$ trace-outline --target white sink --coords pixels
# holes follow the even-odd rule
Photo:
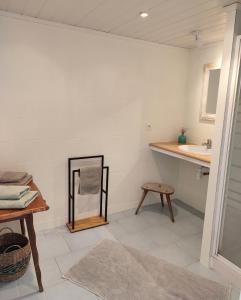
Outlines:
[[[178,148],[183,151],[186,152],[187,152],[200,155],[211,155],[211,149],[207,149],[207,147],[206,146],[198,145],[179,145]]]

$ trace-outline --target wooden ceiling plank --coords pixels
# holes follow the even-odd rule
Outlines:
[[[143,21],[145,22],[140,22],[143,20],[136,19],[136,24],[132,24],[132,26],[128,26],[125,30],[117,31],[112,32],[112,33],[125,35],[126,31],[130,35],[141,38],[145,39],[147,37],[154,36],[160,32],[161,31],[171,31],[173,27],[180,27],[181,23],[185,22],[191,18],[191,19],[195,21],[195,19],[199,17],[201,15],[207,13],[207,14],[212,13],[217,13],[216,9],[218,9],[220,13],[224,11],[220,8],[214,7],[213,8],[202,11],[203,10],[197,10],[195,14],[191,14],[190,16],[183,16],[179,21],[177,15],[179,14],[175,14],[177,19],[172,19],[172,21],[167,21],[164,16],[164,22],[162,22],[162,17],[160,16],[155,18],[155,22],[156,24],[159,19],[159,28],[155,30],[152,29],[152,21],[146,20]],[[145,33],[148,29],[148,33],[146,35]]]
[[[190,6],[188,9],[184,10],[180,10],[166,18],[165,17],[161,19],[159,23],[155,22],[155,28],[154,26],[148,30],[144,30],[139,34],[143,37],[150,34],[165,28],[169,27],[170,25],[179,24],[187,19],[192,18],[194,18],[199,15],[209,11],[211,10],[220,9],[219,7],[213,4],[214,3],[210,1],[206,1],[201,4],[202,5],[194,6]]]
[[[220,29],[224,30],[226,26],[226,23],[221,22],[220,24],[215,23],[215,24],[206,25],[202,27],[200,27],[200,38],[201,40],[204,36],[208,35],[208,33],[213,31],[216,30],[220,30]],[[181,38],[187,36],[188,36],[193,39],[194,39],[194,37],[191,33],[187,33],[187,32],[182,35],[180,35],[167,39],[166,40],[162,39],[161,40],[163,43],[168,43],[173,40],[177,38]],[[159,40],[160,42],[160,39],[158,39]]]
[[[201,41],[203,46],[199,47],[201,48],[211,44],[213,40],[214,43],[221,42],[223,41],[225,26],[222,27],[218,27],[213,29],[211,29],[205,33],[202,37]],[[169,41],[165,42],[165,44],[169,45],[173,45],[183,47],[184,45],[188,45],[188,49],[191,45],[193,49],[197,47],[195,41],[191,35],[187,35],[185,36],[179,37]],[[159,39],[158,43],[162,44],[164,43],[160,40]]]
[[[10,3],[9,0],[0,0],[0,9],[3,10],[7,10]]]
[[[156,10],[161,6],[167,2],[168,0],[149,1],[145,1],[141,3],[142,4],[127,11],[120,17],[115,18],[111,24],[108,24],[107,32],[112,32],[116,29],[120,27],[133,21],[133,19],[136,19],[144,21],[144,20],[145,19],[140,18],[140,13],[142,12],[146,12],[151,16],[152,16],[152,12]],[[150,19],[149,17],[145,20],[149,20]]]
[[[144,35],[147,31],[152,31],[157,28],[158,30],[162,24],[168,24],[168,22],[173,22],[173,17],[175,22],[181,13],[202,5],[208,1],[210,9],[210,1],[206,0],[200,0],[196,1],[188,0],[172,0],[163,3],[162,5],[156,8],[152,12],[151,10],[149,18],[143,20],[138,17],[130,19],[130,22],[118,27],[111,30],[111,32],[119,34],[119,32],[123,34],[125,30],[130,31],[134,34]],[[200,11],[201,7],[199,10]]]
[[[164,37],[162,38],[168,37],[174,34],[178,34],[181,32],[185,31],[187,32],[195,30],[199,30],[200,23],[201,24],[210,22],[215,19],[218,20],[225,20],[225,14],[221,11],[214,10],[210,10],[210,11],[188,18],[177,24],[173,24],[169,26],[166,28],[161,29],[157,32],[152,33],[154,34],[149,34],[148,37],[153,37],[162,35]]]
[[[47,20],[54,21],[71,25],[75,24],[78,20],[80,18],[85,15],[90,11],[104,1],[102,0],[67,0],[69,1],[63,0],[48,0],[42,9],[39,14],[39,18],[45,19]]]
[[[23,13],[25,6],[26,5],[28,0],[9,0],[8,11],[9,11],[19,14],[23,14]]]
[[[200,34],[200,40],[202,41],[206,39],[208,37],[212,35],[213,35],[214,32],[224,32],[226,25],[224,24],[219,24],[221,25],[214,26],[211,28],[207,28],[203,29],[202,34],[201,36]],[[194,36],[190,34],[185,34],[181,36],[180,36],[167,40],[164,41],[164,40],[159,39],[158,42],[165,43],[169,44],[170,43],[175,40],[175,41],[179,40],[183,40],[185,39],[194,41]]]
[[[200,30],[205,40],[217,40],[215,32],[220,40],[223,33],[223,27],[226,22],[225,16],[219,0],[114,0],[0,0],[0,9],[41,19],[97,30],[128,37],[160,43],[170,44],[171,42],[175,47],[178,43],[182,48],[186,41],[186,48],[192,47],[189,36],[191,30]],[[149,14],[149,17],[145,19],[140,18],[139,13],[146,10]],[[207,29],[212,26],[212,30]]]
[[[23,14],[29,16],[33,17],[37,17],[44,4],[45,4],[47,0],[29,0],[26,4],[24,9]]]
[[[132,14],[131,18],[139,16],[140,11],[146,11],[152,7],[160,4],[164,1],[168,1],[166,0],[132,0],[126,1],[123,6],[123,0],[114,0],[115,5],[113,5],[113,0],[106,0],[101,6],[86,17],[81,19],[78,25],[85,26],[90,28],[97,29],[101,28],[104,31],[109,32],[111,27],[113,27],[113,23],[126,22],[128,19],[128,15]]]
[[[67,6],[63,12],[62,14],[63,15],[58,17],[64,19],[65,22],[72,25],[78,26],[79,22],[79,20],[83,18],[91,13],[103,5],[103,3],[107,0],[82,0],[81,2],[78,0],[71,0],[71,9]]]

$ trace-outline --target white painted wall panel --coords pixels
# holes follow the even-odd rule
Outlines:
[[[0,169],[25,170],[32,173],[50,207],[50,211],[36,216],[37,228],[49,227],[65,223],[67,214],[67,157],[103,153],[110,168],[110,212],[136,207],[141,195],[140,184],[150,180],[163,180],[175,186],[177,182],[178,160],[152,153],[148,147],[148,142],[162,140],[172,140],[176,137],[178,129],[183,124],[184,106],[186,99],[186,84],[189,54],[187,50],[156,45],[68,28],[17,20],[6,17],[0,17],[0,33],[1,37],[0,52],[1,109],[0,114]],[[146,130],[146,123],[152,124],[152,130]]]
[[[201,144],[209,138],[213,139],[214,129],[214,123],[200,121],[200,112],[204,72],[203,69],[204,64],[211,63],[221,66],[222,56],[222,44],[218,44],[211,47],[198,48],[190,50],[190,65],[187,89],[187,102],[183,125],[187,130],[187,140],[197,144]],[[203,212],[205,211],[208,182],[209,176],[204,176],[198,181],[196,175],[197,175],[198,167],[192,164],[188,164],[180,161],[179,177],[178,181],[177,196],[188,204]]]

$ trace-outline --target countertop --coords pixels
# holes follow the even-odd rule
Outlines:
[[[202,161],[203,162],[207,165],[211,163],[211,155],[202,155],[188,152],[180,150],[178,147],[180,145],[176,142],[159,142],[155,143],[150,143],[149,146],[153,149],[151,150],[155,150],[159,152],[163,152],[160,150],[162,150],[169,152],[176,154],[179,156],[182,156],[193,159],[194,160],[200,161],[200,165]]]

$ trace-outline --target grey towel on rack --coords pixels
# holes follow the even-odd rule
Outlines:
[[[81,167],[80,169],[80,173],[79,177],[80,181],[79,184],[79,188],[78,192],[80,195],[95,194],[99,193],[101,184],[101,182],[102,168],[99,166],[90,166],[86,167]]]
[[[18,200],[26,194],[29,190],[29,186],[25,186],[9,185],[0,185],[0,201],[1,199],[14,200]]]
[[[4,172],[0,172],[0,183],[8,183],[21,181],[27,174],[26,172],[15,172],[8,171]]]

